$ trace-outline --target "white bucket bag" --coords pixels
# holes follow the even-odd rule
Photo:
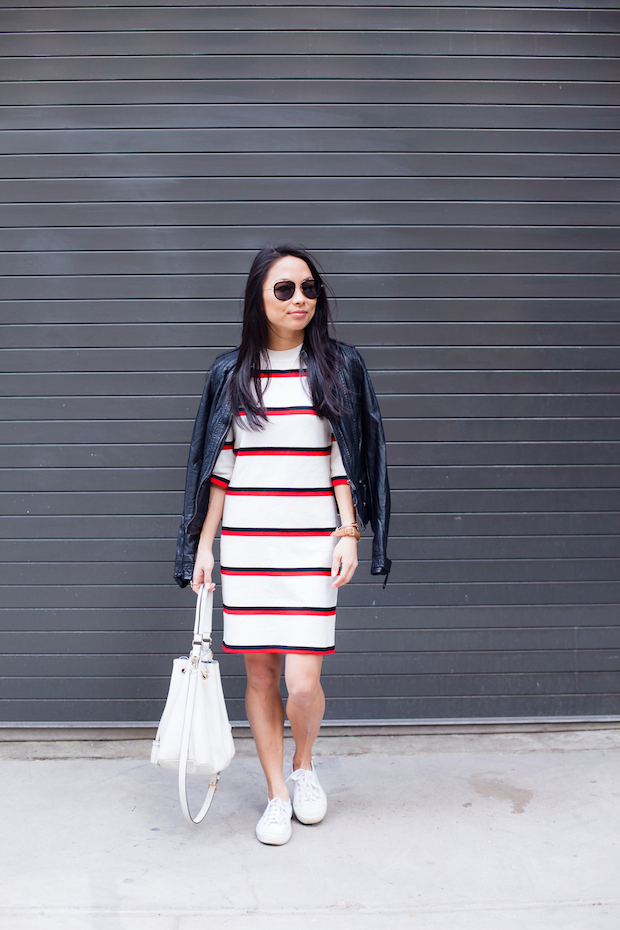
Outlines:
[[[233,740],[222,688],[219,664],[213,657],[211,644],[213,592],[202,585],[198,594],[192,648],[189,657],[181,657],[174,660],[168,696],[152,749],[151,762],[166,768],[178,769],[178,783],[180,801],[185,820],[197,824],[205,818],[216,791],[220,772],[228,767],[235,753]],[[203,804],[195,819],[190,812],[187,794],[187,774],[201,774],[209,777],[208,790]]]

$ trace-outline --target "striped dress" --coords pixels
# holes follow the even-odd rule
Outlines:
[[[248,430],[235,423],[231,428],[213,470],[211,481],[227,489],[222,520],[220,556],[224,618],[223,650],[236,653],[265,652],[327,654],[334,651],[337,590],[332,588],[331,563],[336,539],[330,535],[336,526],[337,511],[333,487],[347,481],[340,453],[328,422],[315,414],[297,349],[268,352],[268,367],[262,373],[268,421],[263,430]]]

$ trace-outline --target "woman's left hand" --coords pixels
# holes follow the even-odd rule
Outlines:
[[[334,549],[332,563],[331,576],[335,579],[332,584],[332,588],[337,588],[342,586],[349,582],[352,578],[358,565],[357,550],[357,540],[353,537],[341,537]]]

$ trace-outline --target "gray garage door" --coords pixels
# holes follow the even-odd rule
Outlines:
[[[618,433],[616,213],[617,14],[610,0],[553,9],[535,2],[411,3],[202,3],[7,0],[2,6],[1,198],[4,338],[2,449],[2,718],[7,721],[151,721],[160,715],[172,656],[186,648],[192,598],[170,579],[187,447],[204,375],[215,355],[238,340],[239,294],[253,252],[266,241],[299,240],[317,253],[339,298],[339,336],[359,346],[372,372],[385,418],[394,493],[393,574],[385,591],[368,573],[367,561],[341,599],[337,656],[325,661],[329,717],[336,720],[618,714]],[[232,719],[244,718],[241,659],[222,657]]]

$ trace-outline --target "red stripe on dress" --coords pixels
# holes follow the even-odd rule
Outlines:
[[[222,447],[222,451],[225,450],[232,450],[234,449],[234,445],[232,441],[230,442],[225,442]]]
[[[228,489],[229,481],[225,479],[212,475],[210,480],[212,484],[225,489]]]
[[[251,607],[243,607],[235,608],[223,606],[223,612],[232,616],[247,615],[247,616],[262,615],[296,616],[296,615],[313,616],[334,616],[336,613],[336,608],[303,608]]]
[[[316,411],[311,407],[298,407],[296,408],[267,408],[266,412],[268,416],[302,415],[308,415],[317,416]]]
[[[334,487],[338,485],[347,485],[348,481],[346,477],[344,478],[333,478],[332,480],[332,484]]]
[[[304,415],[318,416],[312,406],[303,406],[301,407],[284,407],[266,408],[265,412],[269,416]],[[246,413],[244,409],[239,409],[239,416],[246,416]]]
[[[302,488],[298,489],[280,488],[229,488],[227,492],[231,495],[240,496],[255,496],[260,497],[264,496],[291,497],[302,497],[333,496],[333,488],[323,489],[306,489]]]
[[[220,535],[240,536],[289,537],[329,537],[335,529],[327,528],[292,529],[290,530],[278,528],[242,528],[222,527]]]
[[[221,567],[220,571],[222,575],[246,576],[292,577],[311,576],[331,576],[331,570],[327,568],[284,569],[280,568],[235,568]]]

